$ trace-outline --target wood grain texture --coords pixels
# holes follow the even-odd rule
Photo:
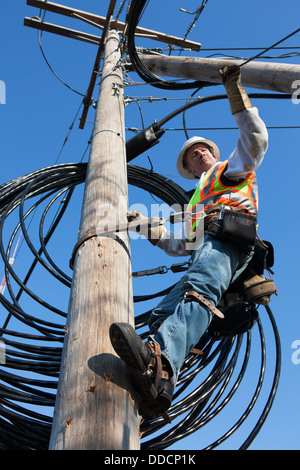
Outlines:
[[[86,450],[129,449],[139,449],[139,418],[125,365],[115,354],[110,343],[109,328],[112,322],[119,321],[133,323],[133,298],[132,294],[130,248],[127,234],[123,233],[116,237],[93,237],[80,246],[75,258],[73,278],[59,384],[50,444],[50,449],[82,449]],[[120,56],[118,48],[118,35],[114,32],[110,32],[106,41],[105,56],[101,82],[101,89],[98,102],[81,216],[79,239],[90,230],[99,229],[99,234],[103,223],[112,224],[116,219],[116,214],[120,214],[121,222],[126,221],[127,203],[127,177],[124,132],[124,109],[122,88],[115,84],[122,84],[122,74],[118,64]]]

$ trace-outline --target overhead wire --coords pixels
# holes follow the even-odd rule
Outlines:
[[[37,32],[38,44],[43,58],[46,64],[54,76],[66,87],[77,94],[84,97],[85,95],[82,93],[78,91],[69,85],[55,72],[53,68],[50,64],[44,52],[43,45],[42,47],[41,41],[42,31],[38,30]],[[42,16],[42,9],[40,9],[39,12],[39,17],[42,23],[44,20],[46,15],[46,11],[45,9]]]
[[[300,28],[297,29],[288,35],[278,41],[272,45],[268,47],[261,52],[254,56],[249,58],[241,64],[240,63],[240,67],[241,67],[254,60],[262,56],[262,54],[263,54],[277,46],[281,43],[288,39],[299,32],[300,30]]]
[[[80,92],[69,85],[58,75],[50,64],[45,54],[41,43],[40,33],[39,29],[37,33],[39,47],[42,55],[45,61],[45,62],[52,73],[61,83],[71,91],[83,97],[85,96],[84,93]]]
[[[209,0],[203,0],[201,6],[197,8],[198,9],[194,12],[190,12],[185,9],[181,8],[179,10],[186,13],[191,14],[191,15],[194,14],[194,18],[192,23],[190,24],[184,37],[184,39],[188,39],[187,38],[194,28],[196,24],[208,1]]]
[[[189,109],[200,104],[219,100],[228,99],[227,94],[219,94],[217,95],[213,95],[205,97],[200,97],[196,99],[191,102],[188,102],[184,105],[170,113],[159,121],[157,125],[160,127],[164,126],[165,123],[172,119],[176,116]],[[257,99],[261,98],[262,99],[276,99],[283,100],[291,98],[292,94],[288,93],[285,94],[281,93],[248,93],[249,98]]]

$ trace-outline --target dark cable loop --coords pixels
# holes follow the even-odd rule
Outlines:
[[[70,196],[76,186],[85,182],[87,163],[55,165],[15,179],[0,186],[0,251],[7,274],[7,286],[12,302],[0,293],[0,302],[9,315],[40,334],[8,330],[9,319],[0,330],[0,336],[7,349],[7,362],[0,370],[0,424],[1,428],[0,449],[48,449],[52,418],[27,408],[29,404],[53,407],[55,396],[46,389],[56,389],[60,366],[64,326],[48,316],[46,320],[25,311],[19,305],[19,296],[15,296],[10,279],[11,275],[22,291],[30,295],[52,315],[63,313],[38,297],[21,281],[8,261],[13,242],[20,227],[25,231],[27,244],[40,263],[43,252],[49,264],[42,262],[43,267],[68,288],[68,276],[53,261],[46,248],[49,237],[43,235],[44,220],[49,209],[61,194],[67,191]],[[213,337],[209,331],[203,336],[198,346],[203,352],[202,356],[188,356],[181,369],[173,403],[170,409],[170,417],[180,419],[173,427],[149,440],[147,438],[166,426],[162,418],[146,421],[140,426],[143,433],[142,450],[163,449],[202,428],[219,414],[235,395],[245,375],[249,360],[252,338],[252,331],[244,335],[222,338]],[[149,170],[128,164],[128,183],[150,192],[171,206],[177,204],[184,206],[189,200],[188,193],[170,179]],[[260,430],[273,404],[279,381],[281,357],[279,333],[270,308],[266,308],[274,335],[276,349],[274,378],[266,404],[256,424],[240,449],[247,449]],[[265,374],[266,349],[261,320],[257,322],[260,337],[261,351],[261,364],[256,388],[250,403],[233,426],[206,448],[215,448],[231,436],[245,421],[257,402],[261,391]],[[47,199],[49,195],[53,197],[42,214],[39,226],[39,237],[41,251],[35,249],[23,221],[34,209]],[[10,215],[19,208],[20,219],[16,226],[5,250],[3,232],[5,223]],[[148,334],[145,330],[150,313],[149,311],[135,317],[136,330],[143,329],[142,337]],[[135,296],[134,301],[139,302],[165,295],[172,286],[157,293]],[[51,226],[51,235],[56,228],[68,204],[68,199]],[[189,103],[162,120],[161,125],[195,103]],[[249,96],[260,98],[286,98],[286,95],[262,94],[253,94]],[[23,204],[32,198],[34,203],[24,214]],[[201,375],[201,381],[191,392],[190,388]],[[246,344],[241,365],[242,344],[246,336]],[[236,377],[230,389],[225,393],[235,373]],[[28,371],[32,372],[30,379],[21,375]],[[33,373],[47,378],[32,378]],[[200,99],[197,104],[204,103],[210,99]],[[225,95],[210,98],[224,99]],[[7,372],[14,368],[18,373]]]
[[[166,89],[179,90],[197,88],[201,88],[204,86],[217,86],[214,83],[202,81],[197,81],[181,83],[177,83],[174,81],[167,81],[160,78],[146,67],[140,59],[137,52],[135,44],[135,30],[138,24],[142,12],[147,0],[133,0],[132,9],[128,24],[128,39],[127,43],[128,47],[128,53],[134,67],[139,76],[147,83],[157,88]]]
[[[251,344],[251,336],[248,332],[244,359],[234,383],[223,399],[223,395],[237,366],[244,335],[230,338],[216,339],[207,334],[201,339],[202,356],[191,356],[187,358],[181,370],[173,404],[170,410],[170,416],[174,419],[183,416],[180,422],[165,432],[147,441],[147,438],[166,426],[162,418],[144,422],[141,428],[143,435],[142,449],[150,450],[164,449],[200,429],[217,416],[234,396],[246,372]],[[42,390],[49,388],[56,389],[59,371],[61,348],[42,345],[44,341],[61,342],[61,336],[53,330],[50,336],[42,322],[32,324],[33,316],[28,325],[43,332],[40,336],[30,335],[5,328],[0,330],[1,335],[38,341],[42,346],[9,340],[5,340],[8,351],[7,367],[23,371],[29,370],[53,379],[40,380],[33,378],[27,378],[7,372],[4,367],[0,372],[1,383],[0,387],[1,417],[0,421],[3,431],[0,440],[0,449],[22,449],[32,448],[41,449],[47,448],[51,427],[51,418],[26,408],[30,402],[38,406],[54,406],[55,395]],[[45,169],[15,180],[2,186],[5,192],[11,188],[10,197],[2,198],[6,203],[0,205],[1,214],[10,214],[11,210],[5,211],[13,199],[15,209],[18,196],[20,203],[25,192],[30,197],[27,181],[34,194],[39,194],[44,201],[46,192],[51,190],[52,195],[56,191],[63,192],[65,187],[73,187],[84,182],[87,165],[83,164],[68,164]],[[175,203],[186,204],[188,197],[186,192],[170,180],[152,171],[128,164],[128,183],[150,191],[171,205]],[[276,336],[277,354],[277,363],[273,386],[270,393],[270,398],[261,417],[243,447],[247,448],[259,431],[271,407],[276,391],[280,366],[280,343],[274,320],[271,321]],[[262,384],[262,378],[260,373],[257,389],[250,404],[233,427],[207,448],[214,448],[229,438],[246,419],[257,400]],[[19,307],[8,302],[4,297],[0,296],[3,306],[7,307],[23,322],[31,317],[23,311],[22,316],[18,316]],[[178,401],[180,397],[200,374],[206,374],[207,370],[208,375],[201,384]],[[136,329],[146,326],[150,311],[136,317]],[[159,295],[164,295],[166,290],[154,295],[139,296],[134,300],[139,301]],[[265,346],[263,341],[261,345],[263,359],[261,369],[264,370]],[[1,232],[1,253],[7,263]],[[40,226],[42,225],[51,200],[43,214]],[[47,252],[49,262],[55,271],[55,266]],[[15,406],[14,400],[24,404]],[[60,326],[47,322],[54,328]],[[0,200],[3,195],[0,189]],[[208,371],[211,364],[212,370]]]

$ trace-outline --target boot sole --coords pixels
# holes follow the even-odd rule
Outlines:
[[[132,373],[133,381],[137,391],[142,399],[153,400],[157,397],[157,391],[151,380],[147,377],[146,373],[147,367],[141,354],[141,343],[142,341],[136,333],[133,327],[127,324],[117,323],[119,324],[112,324],[110,328],[110,340],[115,351],[118,355],[125,363]]]

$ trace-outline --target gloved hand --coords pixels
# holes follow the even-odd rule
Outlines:
[[[138,211],[128,211],[127,216],[128,222],[140,222],[140,225],[137,225],[135,231],[143,235],[155,246],[158,242],[162,234],[164,226],[164,220],[158,217],[150,218],[150,219],[144,216]]]
[[[247,108],[253,107],[245,90],[241,84],[241,71],[239,66],[235,65],[230,65],[225,67],[221,70],[219,72],[223,84],[226,90],[232,114],[242,111]]]

